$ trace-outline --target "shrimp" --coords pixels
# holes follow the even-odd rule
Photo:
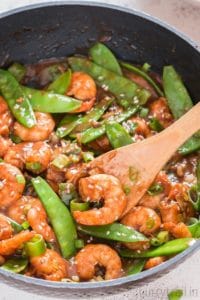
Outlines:
[[[104,203],[100,209],[91,209],[87,211],[74,211],[73,215],[76,221],[81,224],[88,225],[102,225],[109,224],[119,219],[123,212],[126,206],[127,202],[126,197],[124,193],[119,180],[115,177],[110,175],[102,174],[99,174],[80,179],[79,184],[79,192],[83,200],[84,201],[97,202],[103,199]]]
[[[23,176],[19,169],[9,164],[3,162],[1,163],[0,164],[0,201],[1,209],[4,209],[10,206],[21,197],[25,186],[25,181]]]
[[[139,205],[151,208],[152,209],[158,209],[159,207],[160,202],[163,198],[164,196],[168,196],[169,193],[171,188],[171,184],[165,172],[163,171],[161,171],[157,176],[154,182],[155,183],[157,183],[161,185],[164,191],[157,195],[149,195],[149,193],[146,193],[142,198],[139,203]]]
[[[20,248],[23,244],[31,239],[32,239],[35,234],[33,231],[31,231],[25,230],[27,231],[23,231],[8,239],[0,241],[0,255],[6,256],[15,253],[16,250]]]
[[[173,222],[167,222],[169,223],[165,223],[162,225],[164,229],[165,230],[169,231],[175,238],[185,238],[189,237],[188,238],[192,237],[192,235],[187,226],[182,222],[181,222],[177,224],[171,223]]]
[[[24,196],[21,198],[12,205],[8,210],[8,216],[20,224],[27,220],[32,228],[35,232],[42,235],[44,239],[48,242],[55,242],[55,237],[54,233],[52,229],[49,225],[47,220],[47,216],[44,208],[41,203],[39,199],[29,196]]]
[[[43,142],[36,142],[34,143],[21,143],[13,146],[9,148],[5,156],[4,157],[4,161],[9,163],[21,169],[25,167],[29,170],[36,174],[40,173],[47,169],[48,166],[51,160],[52,154],[51,148],[50,147],[47,143]]]
[[[150,110],[150,114],[154,117],[156,117],[164,128],[168,127],[171,123],[172,123],[173,119],[172,115],[169,109],[165,98],[164,97],[160,97],[159,99],[152,102],[149,106]]]
[[[65,177],[67,180],[75,185],[77,185],[77,184],[80,179],[80,178],[88,176],[88,168],[86,164],[82,163],[78,163],[78,164],[73,165],[68,168],[67,169],[66,174],[65,172]]]
[[[149,259],[148,259],[145,264],[144,267],[145,270],[152,268],[164,262],[166,259],[165,257],[154,257]]]
[[[6,153],[11,145],[12,145],[12,141],[8,138],[4,137],[0,135],[0,157],[3,157]]]
[[[148,236],[149,236],[155,232],[159,229],[161,225],[161,221],[160,218],[157,213],[153,210],[149,208],[140,206],[137,206],[129,213],[122,218],[121,223],[125,225],[133,228]],[[149,246],[149,242],[147,241],[143,242],[131,243],[124,243],[126,247],[130,248],[131,249],[138,250],[147,249]]]
[[[81,250],[79,252],[75,257],[75,263],[77,268],[77,272],[79,276],[82,280],[88,280],[92,279],[95,275],[95,267],[101,266],[100,267],[105,267],[105,280],[109,280],[114,279],[120,277],[121,273],[122,265],[121,260],[116,251],[115,251],[110,247],[106,245],[102,244],[90,244],[88,245],[87,245]]]
[[[68,96],[73,96],[78,99],[82,101],[82,104],[80,108],[74,111],[73,112],[73,113],[84,112],[90,110],[93,106],[96,99],[96,97],[97,91],[95,82],[92,77],[91,78],[88,74],[81,72],[74,72],[72,75],[72,79],[71,84],[67,93]]]
[[[6,239],[7,239],[11,237],[13,233],[13,229],[10,223],[6,217],[7,216],[3,216],[5,215],[0,214],[0,241]]]
[[[61,257],[56,251],[50,249],[46,249],[45,253],[39,256],[37,256],[30,258],[30,261],[32,269],[33,274],[40,278],[53,281],[60,281],[64,278],[68,277],[68,262]]]
[[[27,128],[17,122],[14,123],[14,134],[19,137],[22,141],[29,142],[35,142],[47,140],[52,132],[53,132],[55,125],[55,123],[51,115],[47,113],[37,112],[35,112],[35,115],[37,123],[34,127],[30,128]]]
[[[4,99],[0,95],[0,135],[7,136],[9,135],[10,129],[13,123],[13,118],[8,108],[8,106]]]
[[[165,199],[161,201],[159,207],[160,212],[162,221],[164,223],[172,222],[172,223],[176,224],[182,221],[183,218],[180,206],[179,205],[176,201]]]
[[[150,129],[145,120],[139,117],[133,117],[128,121],[134,122],[132,123],[136,123],[137,127],[136,126],[135,132],[139,135],[143,135],[141,136],[146,137],[150,136],[151,132]]]

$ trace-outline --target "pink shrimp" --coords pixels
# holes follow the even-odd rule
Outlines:
[[[110,247],[106,245],[102,244],[88,244],[90,245],[86,245],[76,256],[75,259],[75,263],[77,268],[77,272],[79,276],[82,280],[89,280],[94,278],[95,274],[95,267],[98,266],[103,267],[106,269],[105,274],[105,280],[115,279],[116,278],[120,277],[121,273],[122,265],[121,260],[116,251],[114,250]]]
[[[36,198],[29,196],[23,196],[11,206],[8,210],[8,216],[20,224],[27,220],[35,232],[42,235],[45,240],[49,242],[55,242],[55,237],[54,233],[52,229],[49,225],[47,220],[47,216],[44,208],[42,204],[38,198]]]
[[[13,123],[13,118],[7,104],[3,98],[3,97],[0,96],[0,135],[7,136],[9,135],[10,129]]]
[[[98,209],[91,209],[87,211],[74,211],[73,215],[76,221],[81,224],[88,225],[102,225],[109,224],[119,219],[123,212],[126,206],[127,202],[126,197],[124,193],[121,185],[119,181],[116,177],[110,175],[102,174],[99,174],[80,179],[79,184],[79,192],[82,197],[83,201],[97,202],[104,199],[104,203],[102,207]]]

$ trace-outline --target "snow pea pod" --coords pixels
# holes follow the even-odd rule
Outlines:
[[[108,47],[101,43],[97,43],[92,47],[90,48],[89,53],[93,61],[97,64],[106,68],[106,69],[111,71],[119,75],[122,75],[122,72],[119,64],[117,60],[113,54]]]
[[[70,84],[71,80],[71,70],[69,69],[64,73],[62,74],[57,78],[48,86],[47,91],[48,91],[63,95],[67,90]]]
[[[45,209],[53,228],[61,250],[61,252],[64,258],[68,258],[72,256],[75,252],[75,241],[77,237],[76,229],[71,215],[69,211],[65,205],[44,179],[40,177],[32,178],[32,183],[34,188],[40,199]]]
[[[77,115],[68,115],[63,118],[60,123],[58,127],[56,132],[57,136],[62,138],[70,133],[75,134],[79,132],[81,132],[91,127],[91,121],[97,121],[103,115],[105,111],[109,106],[112,103],[113,99],[109,98],[104,98],[94,106],[94,107],[90,112],[83,116]]]
[[[20,82],[23,78],[26,72],[26,67],[24,65],[17,63],[13,63],[8,69],[9,72],[15,77],[18,82]]]
[[[88,73],[96,82],[100,86],[108,90],[113,93],[116,97],[120,105],[127,107],[133,105],[135,101],[139,104],[145,104],[150,96],[150,92],[145,89],[139,87],[137,84],[126,78],[118,75],[96,64],[85,58],[72,57],[67,60],[74,71],[82,71]]]
[[[159,96],[163,96],[164,94],[160,87],[159,88],[158,84],[147,74],[148,73],[139,68],[129,63],[121,62],[120,61],[121,66],[128,70],[133,72],[133,73],[137,74],[146,80],[154,89],[158,94]]]
[[[52,113],[61,113],[74,111],[76,109],[80,107],[82,102],[73,98],[51,92],[39,90],[23,86],[21,86],[22,89],[25,94],[28,98],[31,104],[32,108],[36,111]]]
[[[128,267],[127,272],[126,270],[127,275],[133,275],[141,272],[142,271],[147,260],[146,258],[142,258],[134,260],[133,264],[132,264]]]
[[[106,123],[112,122],[121,123],[126,120],[137,112],[139,108],[138,105],[136,108],[136,106],[128,109],[128,110],[121,113],[119,115],[113,116],[107,120],[104,120],[99,127],[95,128],[90,128],[80,134],[79,139],[80,142],[84,144],[88,143],[100,137],[105,134],[106,130]]]
[[[19,123],[26,127],[30,128],[34,126],[36,123],[36,119],[28,98],[19,84],[13,75],[9,72],[2,69],[0,69],[0,91],[3,96],[8,104],[9,107],[11,111]]]
[[[139,253],[137,251],[133,251],[128,249],[120,250],[120,254],[122,257],[139,258],[147,258],[161,256],[169,256],[180,253],[181,252],[185,250],[191,245],[196,242],[196,239],[192,238],[182,238],[178,239],[172,240],[156,248],[148,249],[150,250],[143,251]]]
[[[24,257],[12,257],[14,258],[9,258],[1,267],[2,269],[7,270],[11,272],[18,273],[20,273],[25,270],[28,265],[28,259]]]
[[[23,226],[18,223],[10,218],[6,216],[6,217],[10,223],[15,233],[18,233],[22,231],[23,230],[24,230]]]
[[[163,85],[165,94],[171,111],[175,119],[179,118],[189,110],[193,105],[192,101],[189,94],[180,77],[176,71],[173,66],[165,66],[163,69]]]
[[[183,155],[187,155],[194,152],[198,151],[200,148],[200,131],[194,135],[179,148],[178,152]]]
[[[124,127],[118,123],[109,123],[105,125],[106,131],[107,136],[110,142],[110,143],[114,149],[133,143],[133,141],[131,137]]]
[[[119,223],[113,223],[113,224],[97,226],[92,226],[78,225],[77,229],[81,232],[82,232],[89,235],[105,239],[117,241],[122,242],[131,242],[148,241],[148,240],[144,235],[130,227],[124,225]]]

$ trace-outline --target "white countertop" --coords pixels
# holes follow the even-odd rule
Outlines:
[[[200,250],[170,273],[151,283],[139,288],[135,287],[135,288],[124,293],[112,296],[107,296],[99,298],[92,297],[89,299],[106,300],[123,300],[127,299],[134,300],[166,300],[167,298],[168,291],[178,288],[184,290],[184,295],[183,300],[200,300]],[[155,16],[173,25],[186,34],[200,45],[200,0],[116,0],[108,0],[100,1],[92,0],[95,2],[104,2],[142,10],[147,13]],[[46,300],[51,298],[44,296],[35,295],[13,288],[2,283],[0,283],[0,300]],[[0,0],[0,12],[5,11],[28,4],[46,2],[46,0]]]

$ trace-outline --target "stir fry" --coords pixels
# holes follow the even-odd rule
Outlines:
[[[15,62],[6,70],[0,68],[0,237],[0,264],[2,269],[46,280],[72,282],[109,280],[138,273],[154,267],[162,263],[191,246],[200,236],[200,222],[199,218],[200,206],[200,133],[198,132],[183,145],[159,173],[149,189],[137,205],[124,216],[129,188],[122,185],[117,177],[102,173],[98,167],[91,168],[90,163],[94,158],[110,150],[141,141],[154,135],[168,127],[194,105],[182,80],[173,66],[164,66],[162,77],[151,70],[151,66],[147,63],[141,66],[118,60],[106,45],[97,42],[90,50],[87,57],[76,55],[68,58],[44,60],[32,65],[23,65]],[[137,179],[130,166],[129,175],[137,184]]]

